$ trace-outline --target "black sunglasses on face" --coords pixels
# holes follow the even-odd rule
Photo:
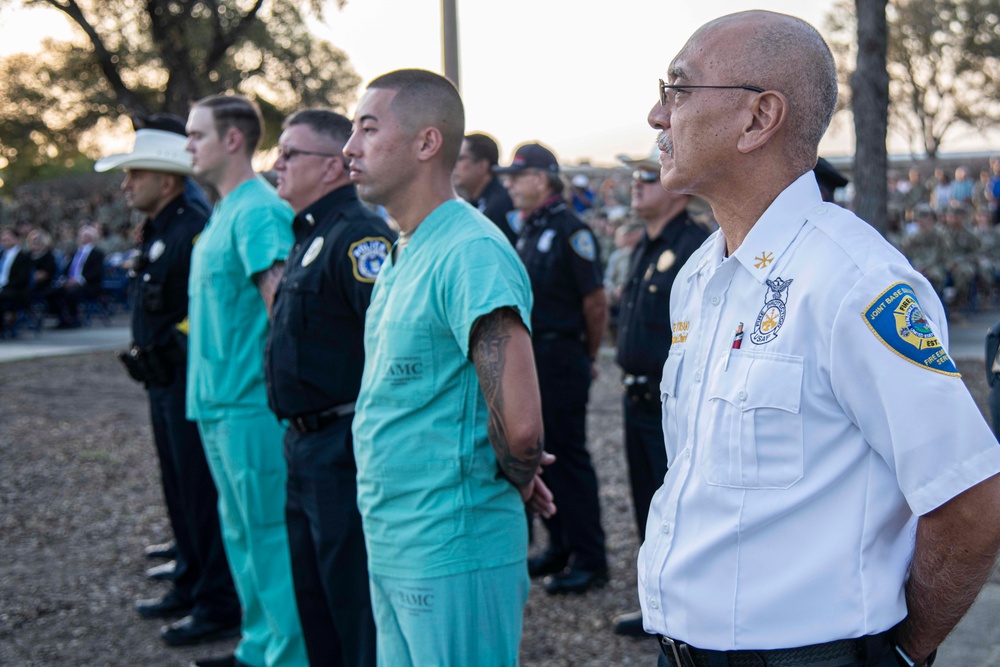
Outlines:
[[[635,170],[632,174],[633,180],[646,184],[650,184],[659,182],[659,174],[655,172],[640,170]]]

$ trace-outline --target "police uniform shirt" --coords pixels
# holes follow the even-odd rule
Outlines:
[[[204,212],[190,203],[185,195],[181,194],[170,202],[160,213],[145,223],[139,258],[131,284],[133,341],[140,347],[161,346],[169,343],[175,326],[188,316],[188,279],[193,244],[204,227],[207,217]]]
[[[298,214],[292,224],[296,241],[290,253],[276,294],[266,351],[266,372],[269,406],[281,419],[309,414],[354,401],[360,386],[364,360],[364,321],[373,286],[394,235],[382,219],[369,211],[359,202],[353,185],[346,185],[326,195]]]
[[[672,345],[662,376],[663,421],[670,471],[653,499],[638,563],[638,588],[646,632],[666,635],[699,647],[716,650],[789,648],[883,632],[905,617],[904,583],[913,549],[916,519],[1000,470],[1000,449],[948,356],[944,309],[927,281],[869,225],[836,205],[823,203],[811,171],[792,183],[763,214],[736,252],[725,258],[725,238],[716,231],[679,272],[671,295]]]
[[[658,384],[664,360],[667,356],[671,341],[669,309],[670,289],[680,268],[708,236],[704,228],[691,221],[685,210],[668,222],[656,237],[651,239],[646,232],[633,252],[629,274],[622,296],[618,330],[617,363],[627,373],[638,376],[645,376]]]
[[[475,201],[470,202],[502,231],[512,245],[516,245],[518,233],[510,224],[508,215],[514,208],[512,201],[506,189],[497,177],[493,176]]]
[[[553,333],[573,337],[582,335],[586,330],[582,306],[583,297],[604,285],[597,255],[597,246],[592,232],[568,208],[561,198],[555,196],[529,215],[517,243],[517,250],[530,277],[535,303],[532,313],[532,327],[536,337]]]

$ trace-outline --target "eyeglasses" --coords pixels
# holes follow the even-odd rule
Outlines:
[[[758,93],[765,93],[763,89],[754,86],[728,85],[685,85],[667,84],[661,78],[659,81],[659,98],[661,106],[667,106],[668,101],[667,90],[682,91],[692,89],[739,89],[746,90]]]
[[[655,172],[647,171],[639,169],[641,170],[635,170],[632,174],[632,179],[645,184],[650,184],[659,182],[659,174]]]
[[[343,157],[339,154],[328,153],[284,147],[279,148],[279,157],[286,162],[287,162],[299,155],[308,155],[332,158]]]

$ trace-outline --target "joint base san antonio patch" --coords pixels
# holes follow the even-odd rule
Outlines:
[[[899,356],[921,367],[947,375],[959,376],[957,369],[925,317],[912,288],[901,281],[891,286],[882,293],[869,305],[864,314],[866,323],[878,339]]]

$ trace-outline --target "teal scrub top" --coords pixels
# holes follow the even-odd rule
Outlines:
[[[487,409],[469,353],[469,336],[476,319],[502,307],[514,307],[529,330],[532,299],[529,277],[512,246],[492,222],[466,203],[451,199],[434,210],[417,228],[395,262],[387,259],[376,281],[365,323],[365,366],[353,427],[358,477],[358,502],[362,516],[371,572],[385,576],[424,578],[443,576],[524,561],[527,551],[527,534],[523,503],[513,485],[502,476],[487,436]]]
[[[196,241],[192,252],[189,285],[189,309],[190,327],[188,347],[187,418],[194,420],[216,420],[234,412],[267,410],[263,360],[268,321],[264,302],[252,276],[287,258],[294,240],[291,225],[294,212],[262,177],[244,182],[218,202],[205,228]]]

